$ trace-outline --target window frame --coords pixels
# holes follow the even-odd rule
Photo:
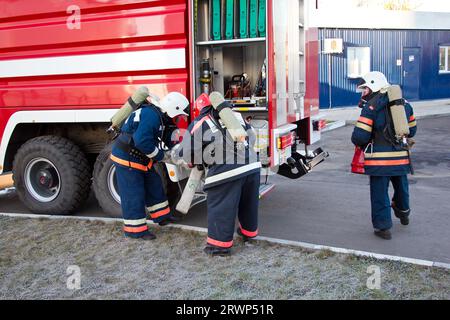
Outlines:
[[[439,55],[438,59],[440,65],[441,58],[441,49],[444,49],[445,62],[444,63],[445,70],[440,70],[440,66],[439,64],[438,70],[439,74],[450,74],[450,56],[449,58],[450,52],[450,45],[439,45]]]
[[[356,74],[350,74],[351,69],[349,67],[350,62],[349,57],[349,52],[352,50],[368,50],[368,71],[366,72],[370,72],[372,63],[372,50],[371,46],[364,45],[358,46],[352,45],[354,46],[347,46],[346,50],[347,70],[346,75],[348,79],[358,79],[362,78],[365,74],[364,70],[359,70],[357,71],[361,74],[354,75]]]

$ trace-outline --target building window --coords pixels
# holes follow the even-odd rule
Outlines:
[[[439,55],[439,73],[450,73],[450,46],[440,46]]]
[[[371,51],[370,47],[347,47],[347,55],[348,77],[351,78],[359,78],[370,72],[371,66]]]

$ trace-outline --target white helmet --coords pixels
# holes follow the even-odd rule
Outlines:
[[[182,115],[189,115],[184,111],[189,105],[189,101],[185,96],[178,92],[171,92],[162,99],[157,106],[165,113],[171,118]]]
[[[362,83],[358,85],[358,89],[363,89],[368,88],[373,92],[377,92],[390,86],[384,74],[380,72],[374,71],[370,72],[363,76],[362,81]]]

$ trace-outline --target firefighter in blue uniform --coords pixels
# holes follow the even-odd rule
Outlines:
[[[387,116],[389,100],[384,90],[390,86],[385,76],[379,72],[371,72],[364,76],[362,82],[358,88],[363,92],[360,104],[362,111],[352,135],[352,142],[365,150],[365,174],[370,176],[370,187],[372,214],[372,220],[376,236],[388,240],[392,238],[390,230],[392,227],[391,208],[404,226],[408,225],[410,212],[408,175],[411,171],[411,164],[408,151],[397,145],[393,144],[387,133],[386,126],[390,124]],[[405,109],[410,129],[410,138],[415,136],[417,129],[416,121],[411,105],[405,101]],[[389,197],[389,182],[394,186],[394,195],[391,203]]]
[[[163,149],[172,147],[171,135],[174,128],[172,119],[181,116],[187,116],[184,110],[188,108],[189,102],[181,93],[169,93],[161,102],[158,107],[152,104],[145,104],[131,115],[122,127],[120,136],[116,140],[112,150],[111,158],[115,165],[124,222],[124,232],[126,237],[148,240],[152,240],[157,237],[148,230],[146,208],[150,216],[150,219],[163,226],[174,221],[162,183],[161,179],[154,167],[155,163],[160,162],[167,158],[167,151]]]
[[[221,121],[218,112],[212,107],[207,95],[203,94],[196,102],[197,107],[202,108],[199,115],[190,125],[177,152],[177,157],[184,159],[186,164],[199,165],[206,168],[206,176],[204,189],[207,193],[208,229],[207,245],[204,250],[206,254],[214,256],[223,256],[231,254],[233,243],[236,216],[240,224],[236,231],[245,241],[254,238],[258,235],[258,215],[260,176],[261,164],[253,147],[256,137],[251,126],[237,113],[242,125],[248,133],[248,137],[245,143],[239,144],[234,142]]]

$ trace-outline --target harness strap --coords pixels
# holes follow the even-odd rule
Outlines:
[[[137,104],[136,104],[132,98],[133,97],[129,97],[128,102],[132,108],[134,112],[135,111],[137,110],[142,106]]]
[[[121,159],[113,155],[111,155],[110,158],[112,161],[120,165],[121,165],[135,169],[146,172],[150,170],[151,169],[153,165],[153,161],[151,159],[147,166],[134,162],[133,162],[126,160]]]
[[[134,147],[134,144],[133,139],[131,135],[126,133],[122,133],[122,137],[123,137],[127,138],[127,142],[124,142],[121,138],[117,139],[116,146],[123,151],[132,156],[138,159],[143,162],[148,161],[148,157],[138,149]]]

